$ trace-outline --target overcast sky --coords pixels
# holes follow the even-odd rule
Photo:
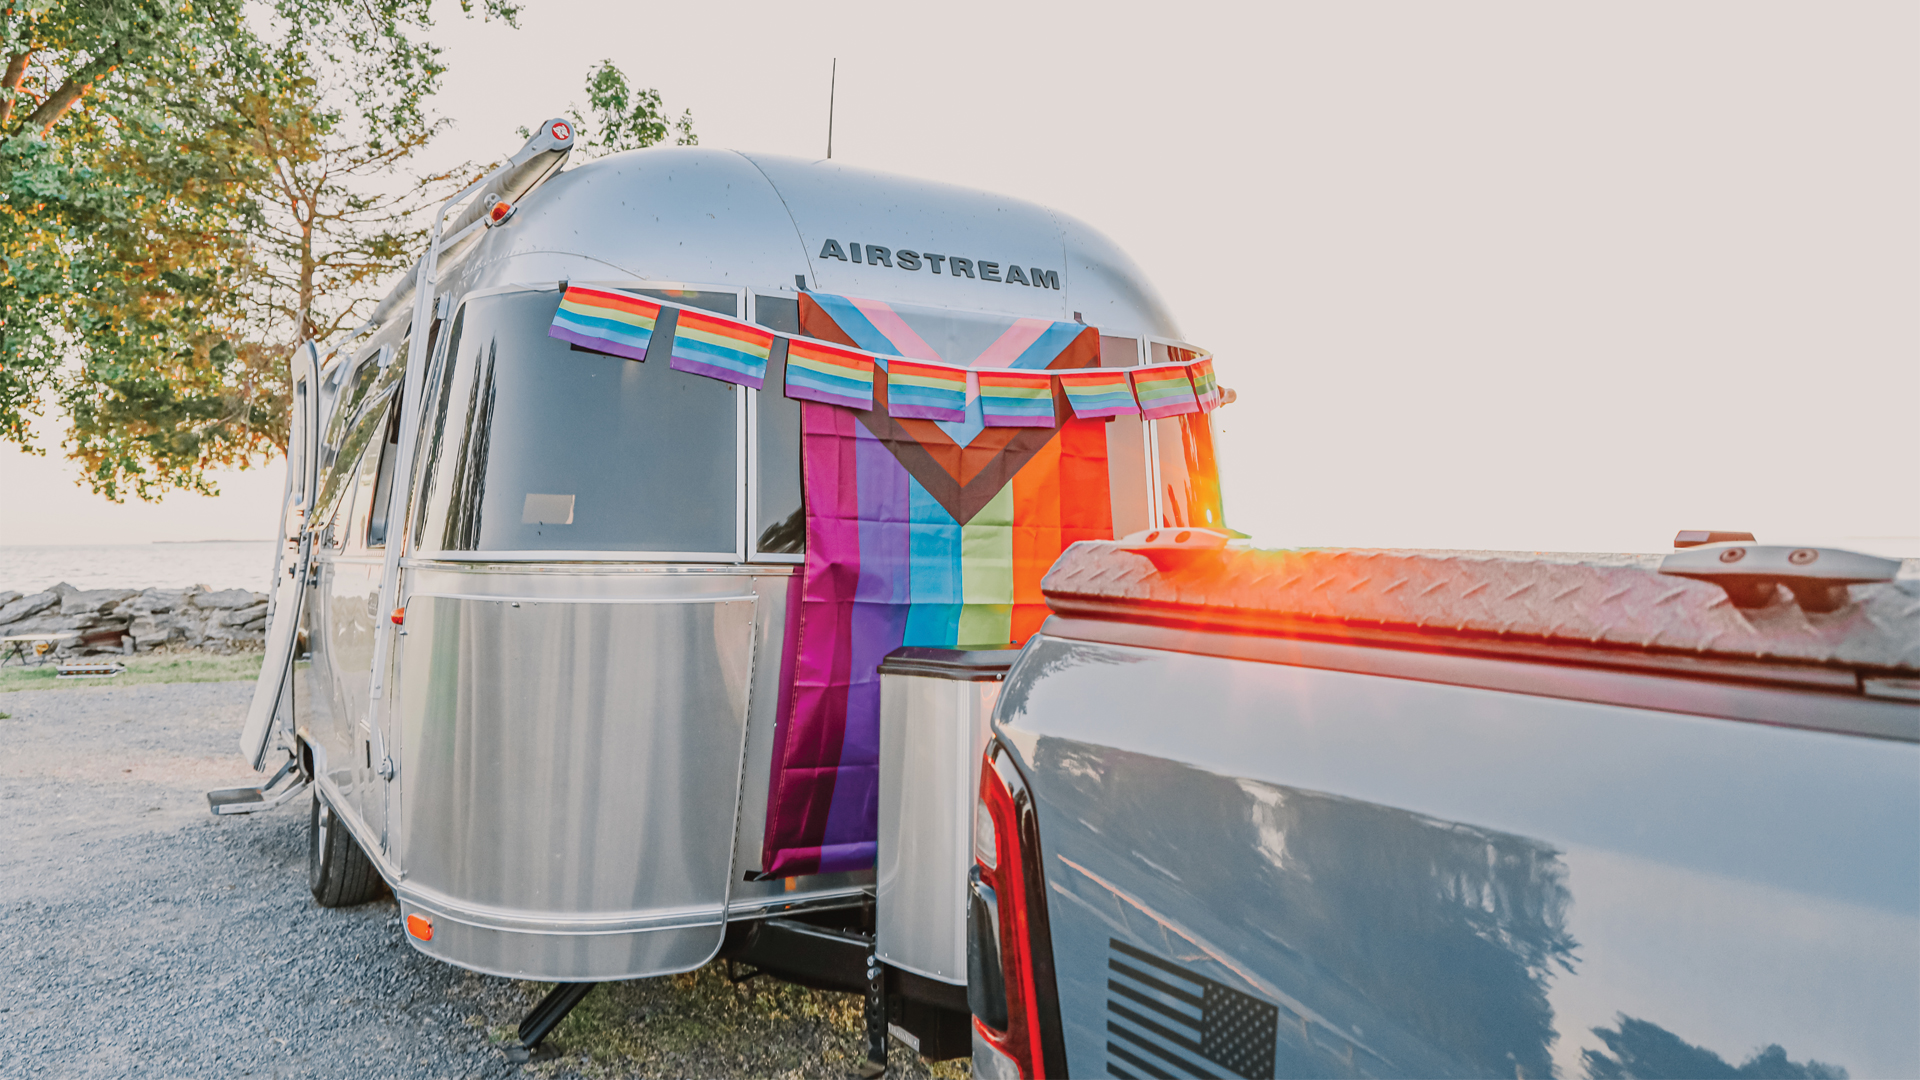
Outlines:
[[[1268,543],[1661,551],[1679,527],[1745,528],[1766,540],[1835,543],[1920,557],[1920,6],[1909,3],[1481,3],[852,5],[540,3],[512,30],[441,14],[451,69],[437,107],[457,123],[439,154],[492,160],[518,146],[513,130],[583,101],[586,68],[609,57],[678,112],[691,107],[703,145],[816,157],[825,151],[829,62],[839,57],[835,159],[1014,194],[1059,208],[1103,228],[1144,266],[1240,401],[1220,413],[1229,522]],[[222,478],[224,497],[114,508],[72,487],[70,464],[0,453],[0,544],[257,536],[270,528],[280,469]]]

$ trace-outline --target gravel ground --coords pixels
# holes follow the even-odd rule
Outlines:
[[[425,958],[406,945],[392,899],[340,911],[317,907],[306,888],[307,797],[264,814],[216,819],[207,812],[204,790],[259,782],[240,762],[233,745],[251,690],[250,683],[204,682],[0,692],[0,842],[0,1023],[10,1036],[0,1048],[0,1077],[441,1077],[708,1075],[848,1076],[858,1061],[858,999],[758,981],[734,987],[713,967],[688,975],[599,987],[548,1040],[548,1056],[523,1067],[509,1064],[498,1046],[545,987],[469,973]],[[895,1043],[893,1076],[926,1076],[929,1068]],[[964,1061],[936,1066],[934,1075],[965,1076]]]

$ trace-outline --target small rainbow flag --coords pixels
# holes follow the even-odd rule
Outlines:
[[[1222,397],[1210,357],[1193,362],[1190,366],[1190,374],[1200,408],[1202,412],[1210,412],[1220,406]]]
[[[643,361],[662,310],[662,305],[629,294],[574,286],[569,286],[562,297],[548,334],[589,350]]]
[[[760,390],[763,386],[770,355],[775,346],[776,336],[746,323],[689,309],[680,309],[675,328],[669,367]]]
[[[888,359],[886,382],[889,416],[958,422],[966,420],[967,390],[967,369],[894,357]]]
[[[999,369],[978,369],[976,373],[984,420],[986,426],[1056,427],[1051,371],[1041,370]]]
[[[861,410],[871,410],[873,406],[875,367],[873,359],[864,354],[812,340],[795,338],[790,341],[787,357],[785,395],[790,398],[809,400]]]
[[[1121,369],[1079,369],[1057,373],[1075,416],[1082,419],[1134,414],[1140,411],[1128,382],[1126,371]]]
[[[1144,416],[1149,419],[1163,418],[1201,411],[1187,364],[1167,364],[1134,369],[1132,375],[1134,390]]]

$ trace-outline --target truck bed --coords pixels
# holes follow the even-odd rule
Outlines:
[[[1660,575],[1648,558],[1389,551],[1221,552],[1165,572],[1117,542],[1076,545],[1046,579],[1053,617],[1010,672],[995,730],[1025,778],[1037,812],[1059,1031],[1071,1075],[1412,1076],[1920,1076],[1920,706],[1907,696],[1920,669],[1920,576],[1910,561],[1892,583],[1854,586],[1840,611],[1808,614],[1787,599],[1756,612],[1733,608],[1719,586]]]

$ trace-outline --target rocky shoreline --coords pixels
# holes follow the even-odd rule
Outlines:
[[[78,589],[64,582],[33,594],[0,588],[0,636],[73,633],[78,636],[59,643],[50,655],[64,657],[110,653],[129,654],[173,647],[199,648],[219,653],[260,647],[264,642],[267,613],[267,595],[239,588],[214,591],[203,585],[177,589]]]

